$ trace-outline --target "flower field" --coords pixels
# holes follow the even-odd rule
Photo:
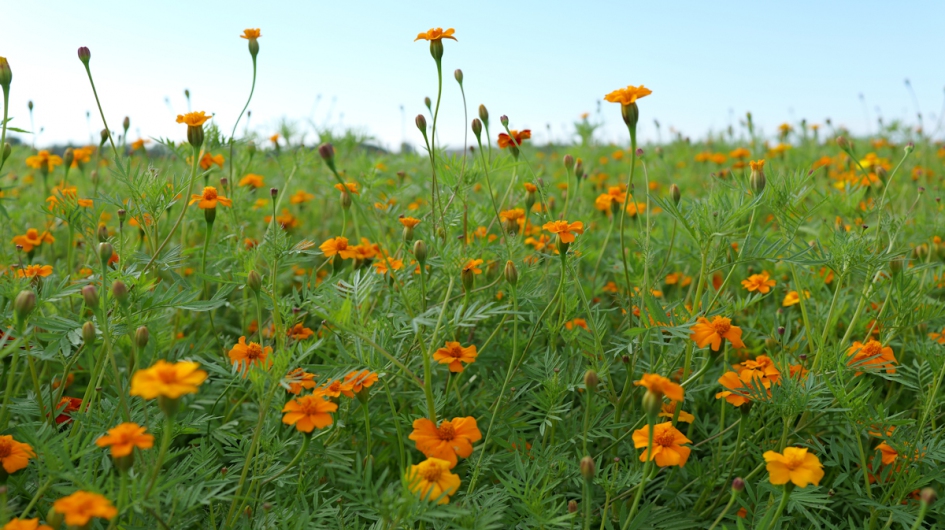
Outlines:
[[[771,138],[760,134],[748,113],[739,127],[699,140],[676,134],[660,144],[638,141],[637,129],[659,87],[593,87],[604,99],[602,110],[627,125],[620,145],[596,140],[597,117],[580,116],[573,145],[538,144],[506,108],[499,117],[465,90],[475,87],[450,60],[450,48],[463,45],[461,32],[434,27],[416,36],[417,61],[429,62],[429,78],[416,81],[418,93],[438,87],[412,132],[420,151],[384,152],[353,132],[321,131],[319,141],[302,141],[289,130],[236,132],[252,102],[252,89],[243,109],[200,109],[177,116],[179,135],[171,138],[129,138],[129,123],[107,123],[108,102],[96,92],[92,50],[77,51],[102,140],[65,149],[32,148],[24,118],[10,121],[9,92],[15,90],[16,57],[0,58],[4,106],[0,181],[0,526],[5,530],[70,529],[652,529],[938,528],[945,520],[936,492],[942,490],[945,354],[945,220],[938,195],[945,168],[945,146],[917,126],[892,122],[872,136],[856,136],[831,123],[785,122]],[[439,143],[440,101],[447,90],[469,97],[466,148]],[[255,78],[265,36],[249,28],[233,44]],[[216,126],[215,116],[238,117],[231,131]]]

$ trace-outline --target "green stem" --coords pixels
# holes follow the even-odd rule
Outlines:
[[[766,517],[761,530],[767,530],[776,524],[788,502],[790,495],[790,482],[784,486],[782,498],[773,515],[773,516],[769,521]]]
[[[652,453],[655,427],[652,417],[648,423],[649,427],[647,451],[647,459],[645,463],[640,483],[637,487],[637,489],[630,512],[621,530],[626,530],[632,521],[637,511],[648,477],[654,458]],[[677,404],[679,407],[681,404]]]
[[[234,156],[234,142],[237,126],[248,107],[253,96],[255,87],[257,72],[256,56],[252,56],[253,66],[253,73],[251,89],[249,96],[234,125],[229,142],[230,146],[229,182],[233,182]]]

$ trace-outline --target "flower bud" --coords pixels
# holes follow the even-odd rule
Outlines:
[[[508,127],[509,121],[509,119],[507,115],[503,115],[501,116],[500,117],[500,122],[503,126],[504,127]]]
[[[905,263],[905,258],[897,258],[892,260],[889,264],[891,270],[894,275],[897,275],[901,273],[904,267]]]
[[[110,131],[106,128],[107,129],[102,129],[100,132],[100,146],[104,145],[109,139],[110,135]]]
[[[907,144],[904,148],[904,150],[907,155],[912,153],[914,151],[915,147],[914,143],[911,141],[907,143]],[[934,490],[932,491],[933,495],[934,495]],[[929,489],[931,488],[926,488]]]
[[[128,296],[129,292],[127,287],[124,282],[120,280],[116,280],[112,285],[112,294],[119,303],[123,305],[127,303]]]
[[[251,157],[256,153],[257,149],[256,143],[253,140],[249,140],[246,145],[246,149],[248,153]]]
[[[99,302],[99,298],[96,287],[92,285],[86,285],[81,289],[81,293],[84,300],[85,305],[89,308],[94,310],[98,308]]]
[[[346,191],[342,191],[340,198],[343,209],[348,210],[352,203],[352,199],[351,194]]]
[[[677,184],[673,183],[670,188],[670,194],[674,204],[678,205],[681,199],[681,193],[680,189]]]
[[[100,259],[103,264],[107,264],[113,253],[113,248],[111,244],[103,241],[99,243],[98,250],[98,254]]]
[[[463,81],[463,73],[461,69],[456,69],[454,72],[454,77],[459,84],[462,85]]]
[[[843,136],[837,136],[836,141],[838,147],[845,151],[850,151],[851,146],[848,140]]]
[[[202,125],[192,126],[188,124],[187,131],[187,137],[188,141],[194,149],[199,149],[202,145],[204,141],[204,130]]]
[[[332,144],[327,142],[321,144],[318,148],[319,154],[326,163],[330,169],[334,171],[335,167],[334,158],[335,154],[334,149]]]
[[[647,416],[648,420],[651,424],[655,423],[656,419],[662,408],[662,395],[647,390],[644,395],[642,401],[643,409]]]
[[[425,118],[423,114],[418,114],[415,119],[415,123],[417,127],[425,137],[427,130],[427,123]]]
[[[627,105],[621,105],[621,114],[626,125],[635,133],[636,127],[639,117],[639,110],[637,105],[635,102]]]
[[[12,71],[9,64],[7,59],[4,57],[0,57],[0,86],[2,86],[5,91],[9,89],[9,86],[12,81]]]
[[[74,160],[74,150],[71,148],[67,148],[64,153],[62,159],[63,157],[63,162],[65,167],[70,168]]]
[[[415,258],[421,267],[425,264],[427,257],[427,248],[425,244],[422,240],[417,240],[414,244],[413,251]]]
[[[577,158],[575,164],[574,170],[576,178],[581,179],[584,175],[584,169],[583,162],[581,158]]]
[[[572,499],[568,501],[567,508],[568,512],[573,514],[577,512],[578,510],[578,504],[576,500]]]
[[[762,167],[754,168],[753,166],[749,181],[751,189],[755,195],[761,194],[765,188],[766,184],[766,178]]]
[[[928,505],[934,502],[937,496],[935,490],[929,487],[921,489],[920,495],[920,499],[922,503]]]
[[[574,157],[570,154],[566,154],[563,158],[563,164],[566,170],[570,173],[574,169],[575,161]]]
[[[479,118],[473,118],[471,126],[472,130],[478,141],[481,141],[482,123]]]
[[[593,370],[587,370],[584,376],[584,380],[585,388],[589,391],[596,391],[600,381],[598,374]]]
[[[596,473],[596,469],[594,461],[591,456],[586,456],[581,459],[579,464],[580,472],[582,476],[585,480],[589,481],[593,479]]]
[[[83,64],[88,65],[90,58],[90,51],[88,47],[82,47],[78,48],[78,57]]]
[[[504,274],[505,280],[513,287],[517,285],[518,279],[518,272],[513,261],[510,260],[505,263]]]
[[[82,331],[82,335],[85,346],[90,346],[94,344],[96,337],[96,326],[90,321],[88,321],[83,324]]]
[[[122,124],[125,135],[126,135],[128,130],[130,127],[130,119],[127,115],[123,120]]]
[[[740,477],[736,477],[732,482],[731,488],[736,492],[742,492],[745,488],[745,480]]]
[[[473,270],[464,267],[461,272],[461,277],[462,283],[464,290],[468,292],[474,287],[475,279],[475,274]]]
[[[258,272],[254,270],[248,273],[247,280],[247,285],[254,293],[254,294],[258,295],[261,289],[262,283],[262,279]]]
[[[10,143],[9,142],[5,142],[3,146],[2,157],[2,161],[6,161],[6,160],[12,153],[12,147]]]
[[[22,290],[16,297],[14,301],[14,311],[17,322],[20,326],[21,329],[26,320],[36,307],[37,300],[36,295],[32,290]]]
[[[432,113],[432,103],[430,98],[429,97],[425,97],[424,99],[424,103],[427,109],[431,111]]]
[[[58,530],[61,528],[64,521],[64,515],[52,508],[51,507],[46,516],[46,521],[47,525],[51,526],[54,530]]]
[[[100,224],[97,229],[97,237],[102,243],[106,242],[109,236],[108,230],[106,224]],[[111,253],[106,260],[111,257]]]
[[[489,114],[487,109],[482,103],[478,109],[478,113],[481,120],[484,125],[488,128],[489,118]]]
[[[765,346],[768,350],[773,350],[777,348],[779,344],[779,343],[776,339],[769,337],[767,338],[766,338],[764,342]]]
[[[142,349],[146,347],[149,341],[149,332],[148,328],[144,326],[139,326],[136,331],[134,337],[136,348]]]

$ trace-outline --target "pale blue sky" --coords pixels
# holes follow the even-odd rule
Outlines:
[[[423,110],[423,96],[436,96],[435,68],[426,43],[412,41],[416,34],[433,26],[455,27],[458,42],[446,41],[441,139],[454,145],[461,143],[465,125],[453,69],[463,68],[471,120],[479,103],[485,103],[494,118],[507,113],[514,128],[531,128],[538,143],[548,139],[547,123],[555,140],[564,140],[572,131],[570,124],[583,112],[593,112],[605,93],[628,84],[644,84],[655,92],[640,102],[642,134],[654,138],[653,118],[670,127],[695,137],[724,128],[750,110],[760,126],[770,133],[783,121],[835,122],[860,133],[869,126],[859,94],[864,95],[869,116],[875,121],[878,107],[885,118],[915,120],[915,104],[903,80],[910,79],[930,131],[941,113],[945,80],[941,54],[945,47],[945,2],[814,1],[762,2],[435,2],[425,1],[315,2],[205,1],[152,3],[102,0],[91,2],[1,0],[5,28],[0,34],[0,55],[7,57],[14,72],[11,102],[14,125],[28,129],[27,99],[34,100],[38,144],[88,140],[87,110],[94,110],[94,100],[75,50],[81,45],[91,47],[93,71],[110,125],[117,130],[124,115],[132,118],[130,137],[167,136],[183,140],[184,128],[173,123],[173,114],[187,109],[182,90],[190,88],[195,109],[216,113],[216,121],[228,132],[250,89],[251,63],[241,32],[246,27],[261,27],[259,73],[251,126],[268,137],[282,117],[363,128],[386,146],[398,146],[405,128],[408,141],[420,142],[412,117]],[[624,142],[626,137],[616,104],[603,103],[604,137]],[[102,128],[96,112],[92,114],[92,130]],[[399,106],[405,106],[406,128]]]

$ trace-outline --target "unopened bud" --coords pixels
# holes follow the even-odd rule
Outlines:
[[[427,248],[425,244],[422,240],[417,240],[414,244],[413,250],[414,256],[417,261],[422,267],[425,263],[427,258]]]
[[[130,118],[126,116],[123,120],[122,124],[124,133],[128,133],[127,132],[130,127]]]
[[[742,492],[745,488],[745,480],[740,477],[736,477],[732,482],[732,489],[737,492]]]
[[[63,157],[63,163],[66,168],[71,167],[74,160],[74,150],[71,148],[67,148],[64,153],[62,159]]]
[[[270,189],[270,194],[271,198],[275,199],[278,195],[278,188],[273,187],[271,188]]]
[[[644,395],[642,401],[643,409],[647,416],[651,424],[654,423],[662,408],[662,395],[647,390]]]
[[[481,104],[478,109],[479,116],[484,125],[488,127],[489,119],[489,114],[487,108]]]
[[[99,243],[98,250],[98,254],[100,259],[103,264],[107,264],[113,253],[113,248],[111,244],[103,241]]]
[[[513,287],[517,285],[518,279],[518,272],[513,261],[510,260],[505,263],[504,274],[505,280]]]
[[[459,84],[462,85],[463,81],[463,73],[461,69],[456,69],[454,72],[454,77]]]
[[[112,285],[112,294],[119,303],[123,305],[127,302],[129,292],[127,287],[124,282],[120,280],[116,280]]]
[[[500,122],[504,127],[508,127],[509,121],[509,119],[507,115],[504,115],[500,116]]]
[[[85,304],[88,308],[97,309],[99,302],[99,298],[96,287],[92,285],[86,285],[81,289],[81,293]]]
[[[765,188],[766,184],[766,178],[762,168],[752,169],[750,177],[750,186],[754,194],[757,195],[761,194]]]
[[[137,348],[142,349],[146,347],[149,341],[149,332],[148,328],[144,326],[137,327],[134,338]]]
[[[568,512],[573,514],[577,512],[578,510],[578,504],[576,500],[573,499],[568,501],[567,508]]]
[[[428,110],[431,110],[432,112],[432,102],[430,98],[429,97],[425,97],[424,100],[424,104]]]
[[[2,161],[6,161],[6,160],[12,153],[12,147],[10,143],[9,142],[5,142],[3,146],[2,155]]]
[[[100,242],[104,242],[108,240],[109,235],[107,227],[105,224],[99,224],[97,231],[97,237]],[[106,260],[111,257],[111,253]]]
[[[14,301],[14,311],[18,324],[22,327],[28,317],[36,307],[37,300],[36,295],[32,290],[22,290],[16,297]]]
[[[254,293],[258,295],[261,289],[262,283],[262,279],[258,272],[254,270],[248,273],[247,280],[247,285]]]
[[[936,500],[937,496],[935,490],[929,487],[921,489],[920,495],[920,499],[922,503],[928,505],[932,503]]]
[[[569,172],[573,171],[575,165],[575,161],[574,157],[570,154],[566,154],[563,158],[563,164],[567,171]]]
[[[584,377],[584,382],[585,388],[589,391],[595,391],[600,383],[599,375],[593,370],[586,370]]]
[[[100,144],[103,145],[107,142],[110,136],[110,131],[106,128],[107,129],[102,129],[100,132]]]
[[[766,338],[764,342],[765,346],[768,350],[773,350],[778,347],[779,343],[776,339],[769,337],[767,338]]]
[[[88,66],[89,61],[91,56],[89,48],[85,46],[78,48],[78,57],[82,63]]]
[[[477,139],[478,140],[482,139],[481,138],[482,127],[482,123],[479,118],[474,118],[471,124],[471,128],[473,132]]]
[[[85,346],[90,346],[95,343],[96,335],[96,326],[90,321],[88,321],[83,324],[82,331],[82,335]]]
[[[334,162],[334,157],[335,155],[333,145],[330,143],[322,143],[318,148],[319,154],[329,167],[330,169],[334,170],[335,167]]]
[[[427,123],[425,118],[423,114],[418,114],[415,119],[415,123],[417,127],[425,137],[427,130]]]
[[[843,136],[837,136],[836,141],[838,147],[845,151],[850,151],[851,146],[848,140]]]
[[[247,152],[252,156],[256,153],[257,149],[256,143],[252,140],[248,140],[246,147]]]
[[[579,467],[581,475],[584,479],[589,481],[593,479],[596,473],[596,467],[593,458],[590,456],[584,456],[580,461]]]

